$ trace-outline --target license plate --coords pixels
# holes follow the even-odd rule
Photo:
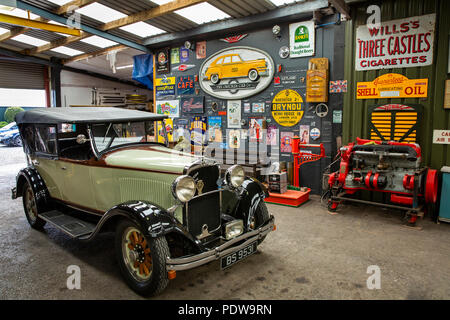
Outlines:
[[[224,269],[229,267],[242,260],[256,252],[257,246],[257,242],[255,241],[247,246],[233,253],[228,255],[221,258],[221,269]]]

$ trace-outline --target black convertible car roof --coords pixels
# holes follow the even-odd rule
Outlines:
[[[70,123],[99,123],[135,121],[156,120],[161,120],[167,118],[168,116],[141,111],[109,107],[64,107],[60,108],[38,108],[22,112],[16,115],[15,120],[17,124],[47,124]]]

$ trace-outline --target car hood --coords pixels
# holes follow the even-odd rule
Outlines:
[[[143,170],[167,173],[179,174],[183,174],[184,168],[203,158],[201,156],[196,156],[160,146],[141,146],[139,147],[127,148],[112,152],[106,155],[104,159],[107,165],[117,167]]]

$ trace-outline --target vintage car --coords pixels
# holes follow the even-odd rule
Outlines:
[[[222,79],[229,78],[247,77],[252,81],[257,81],[259,77],[268,74],[268,69],[266,60],[264,58],[255,60],[243,61],[239,54],[228,54],[220,56],[212,62],[210,66],[206,70],[204,78],[210,81],[214,84],[218,84]]]
[[[109,108],[51,108],[26,111],[16,116],[29,165],[17,174],[16,186],[12,190],[12,198],[22,197],[26,217],[32,228],[41,229],[47,222],[71,237],[84,241],[93,241],[100,232],[115,232],[115,250],[122,275],[129,286],[141,295],[154,295],[160,293],[175,276],[177,271],[190,269],[220,259],[220,267],[226,268],[252,254],[270,231],[275,230],[274,219],[269,213],[263,200],[267,195],[266,189],[256,180],[245,177],[242,167],[234,165],[221,177],[219,166],[213,160],[168,148],[167,140],[157,136],[161,131],[166,136],[165,130],[160,130],[167,116],[132,110]]]

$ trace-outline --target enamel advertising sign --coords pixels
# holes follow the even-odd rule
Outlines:
[[[227,100],[238,100],[252,96],[260,92],[269,86],[272,80],[274,73],[274,63],[272,58],[264,51],[254,48],[238,46],[219,51],[205,60],[200,69],[200,78],[199,80],[202,90],[214,97]]]
[[[315,53],[315,25],[313,21],[307,21],[305,22],[295,23],[289,25],[290,43],[290,58],[296,58],[300,57],[313,56]]]
[[[434,14],[412,17],[396,20],[381,23],[378,27],[369,28],[365,25],[358,27],[356,33],[356,56],[355,67],[357,71],[396,68],[426,66],[431,65],[433,61],[433,51],[436,15]]]
[[[272,116],[277,123],[282,126],[290,127],[295,125],[299,123],[303,116],[304,112],[302,108],[303,100],[300,94],[293,90],[288,89],[279,92],[274,98],[272,102]]]
[[[400,74],[391,73],[380,76],[371,82],[357,82],[357,99],[368,99],[391,98],[426,98],[428,90],[428,79],[410,79]]]

